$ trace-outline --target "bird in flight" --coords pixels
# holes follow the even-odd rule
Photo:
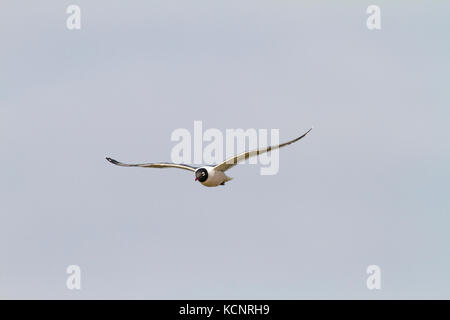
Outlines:
[[[191,171],[195,173],[195,181],[199,181],[203,185],[209,187],[214,187],[225,184],[225,182],[230,181],[232,178],[225,175],[225,172],[240,162],[245,160],[250,157],[259,155],[266,152],[280,148],[298,141],[307,135],[312,129],[312,127],[304,134],[292,140],[278,145],[257,149],[245,152],[230,158],[215,166],[210,166],[194,167],[186,164],[166,163],[155,163],[133,164],[129,164],[123,163],[108,157],[105,157],[107,161],[118,166],[129,167],[156,168],[177,168]]]

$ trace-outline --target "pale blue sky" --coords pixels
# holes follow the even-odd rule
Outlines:
[[[43,1],[4,1],[0,6],[0,135],[2,163],[0,175],[0,298],[187,298],[244,298],[263,299],[338,298],[450,298],[449,208],[450,150],[450,100],[448,89],[450,70],[449,3],[424,1],[251,1]],[[170,161],[171,133],[176,128],[192,129],[194,120],[202,120],[205,128],[279,128],[282,142],[315,125],[309,137],[280,151],[280,172],[274,176],[260,176],[258,166],[239,166],[228,172],[235,179],[221,188],[203,188],[187,171],[115,168],[104,160],[105,155],[126,161]],[[375,292],[365,288],[366,266],[377,263],[382,270],[382,290]],[[76,32],[65,29],[66,9],[69,4],[81,5],[82,29]],[[381,5],[382,31],[367,31],[365,10],[369,4]],[[70,291],[65,287],[67,265],[78,264],[82,271],[82,291]]]

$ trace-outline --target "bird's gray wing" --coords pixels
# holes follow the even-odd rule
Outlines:
[[[118,161],[108,157],[106,157],[106,160],[113,164],[120,166],[127,167],[133,167],[154,168],[177,168],[192,171],[194,171],[198,168],[183,164],[169,163],[155,163],[135,164],[128,164],[122,163]]]
[[[240,162],[245,160],[250,157],[254,156],[280,148],[293,143],[301,139],[307,135],[312,129],[312,128],[305,133],[299,137],[284,143],[275,146],[271,146],[250,151],[245,152],[230,158],[221,163],[214,167],[215,170],[221,171],[225,171],[233,167]]]

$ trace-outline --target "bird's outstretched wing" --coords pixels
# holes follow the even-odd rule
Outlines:
[[[312,129],[312,128],[305,133],[299,137],[296,138],[287,142],[274,146],[270,146],[266,148],[263,148],[245,152],[228,159],[214,167],[215,170],[221,171],[225,171],[233,167],[240,162],[245,160],[249,158],[250,157],[258,155],[276,149],[280,148],[293,143],[301,139],[307,135]]]
[[[106,160],[113,164],[120,166],[127,167],[133,167],[154,168],[177,168],[196,172],[194,171],[198,168],[183,164],[167,163],[155,163],[135,164],[125,164],[108,157],[106,157]]]

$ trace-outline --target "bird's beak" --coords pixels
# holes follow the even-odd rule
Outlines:
[[[196,181],[199,179],[196,177],[195,180]]]

